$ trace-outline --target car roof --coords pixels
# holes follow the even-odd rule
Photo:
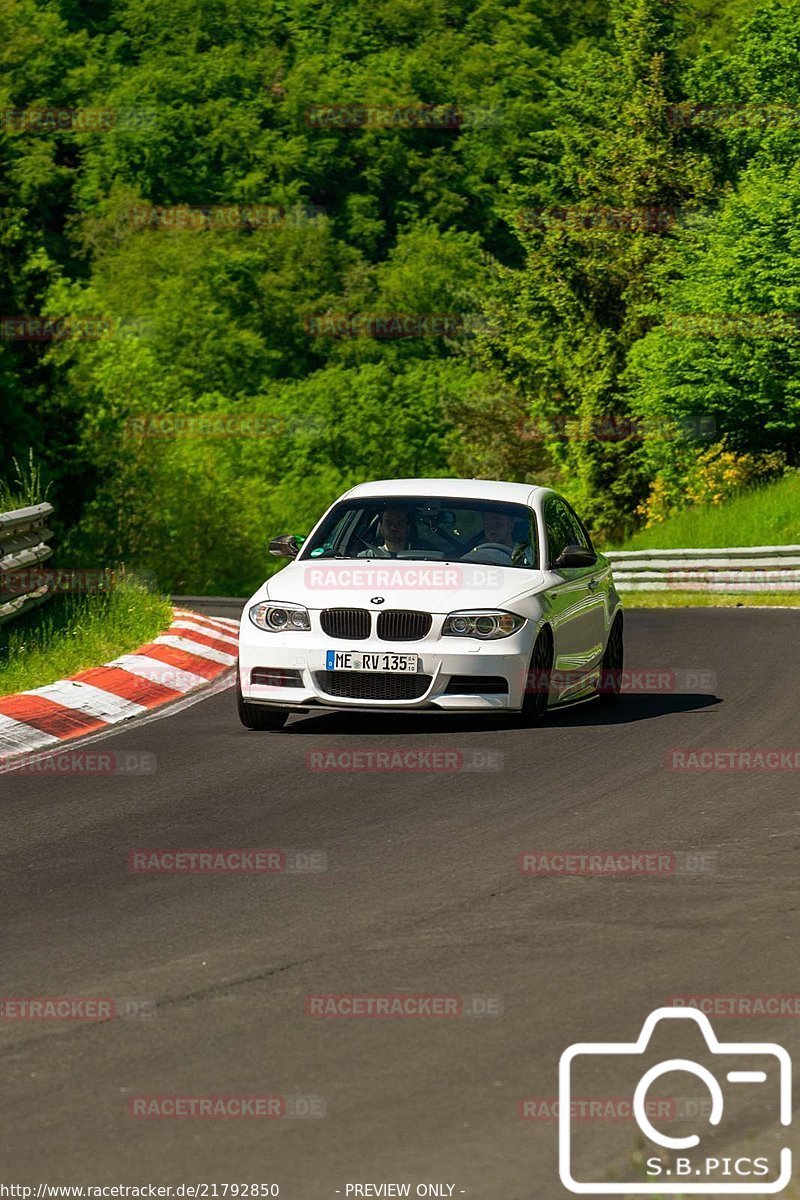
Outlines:
[[[412,478],[375,481],[359,484],[345,494],[348,499],[378,497],[408,497],[487,500],[530,505],[536,493],[545,493],[552,489],[528,483],[517,483],[480,479],[436,478]]]

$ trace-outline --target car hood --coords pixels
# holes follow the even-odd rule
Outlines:
[[[374,597],[383,597],[381,607],[419,610],[443,614],[458,609],[505,608],[516,598],[531,595],[545,586],[545,576],[541,571],[499,566],[375,558],[368,560],[306,560],[291,563],[267,581],[253,599],[300,604],[312,610],[334,607],[374,607]]]

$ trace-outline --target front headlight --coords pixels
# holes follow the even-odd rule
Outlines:
[[[506,637],[518,631],[525,623],[525,618],[503,611],[453,612],[446,617],[442,631],[442,635],[472,637],[484,640],[491,640]]]
[[[311,628],[309,616],[307,609],[298,605],[289,605],[272,602],[262,602],[249,609],[249,617],[252,623],[261,629],[270,632],[307,631]]]

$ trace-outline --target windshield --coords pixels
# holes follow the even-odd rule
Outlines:
[[[530,569],[539,566],[534,514],[524,505],[461,499],[378,497],[341,502],[333,508],[317,531],[303,546],[300,558],[395,558],[428,561],[462,561],[479,564],[496,564]]]

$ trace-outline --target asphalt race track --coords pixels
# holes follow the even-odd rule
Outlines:
[[[4,1178],[25,1183],[278,1183],[282,1198],[345,1197],[348,1183],[453,1184],[452,1195],[497,1200],[567,1196],[557,1174],[557,1123],[520,1117],[522,1098],[557,1096],[559,1055],[572,1041],[634,1041],[647,1014],[674,995],[794,995],[800,992],[798,925],[799,773],[791,770],[696,772],[666,770],[665,755],[674,748],[797,748],[800,722],[800,612],[741,609],[628,612],[627,666],[697,671],[714,680],[709,690],[630,694],[611,712],[593,703],[554,715],[544,729],[523,730],[507,719],[340,714],[294,717],[282,734],[252,734],[238,724],[231,690],[106,737],[95,748],[151,752],[157,764],[152,775],[2,776],[3,996],[88,996],[156,1002],[141,1018],[90,1023],[2,1020],[2,1166]],[[283,848],[324,853],[326,871],[265,874],[133,874],[127,868],[129,850],[151,848]],[[279,1119],[136,1119],[127,1112],[131,1096],[261,1095],[322,1098],[325,1116]],[[523,875],[518,856],[533,851],[697,852],[678,872],[621,877]],[[321,1018],[305,1014],[306,996],[355,994],[481,997],[489,1013],[441,1018]],[[340,771],[308,769],[312,751],[447,750],[492,770]],[[633,1125],[620,1120],[584,1124],[587,1164],[605,1178],[628,1162],[637,1145]],[[782,1043],[800,1064],[800,1017],[737,1017],[714,1021],[720,1038]],[[755,1095],[719,1146],[780,1144],[775,1105],[758,1112]],[[210,604],[206,611],[238,616],[238,606]],[[617,1095],[614,1082],[597,1080],[596,1092]]]

